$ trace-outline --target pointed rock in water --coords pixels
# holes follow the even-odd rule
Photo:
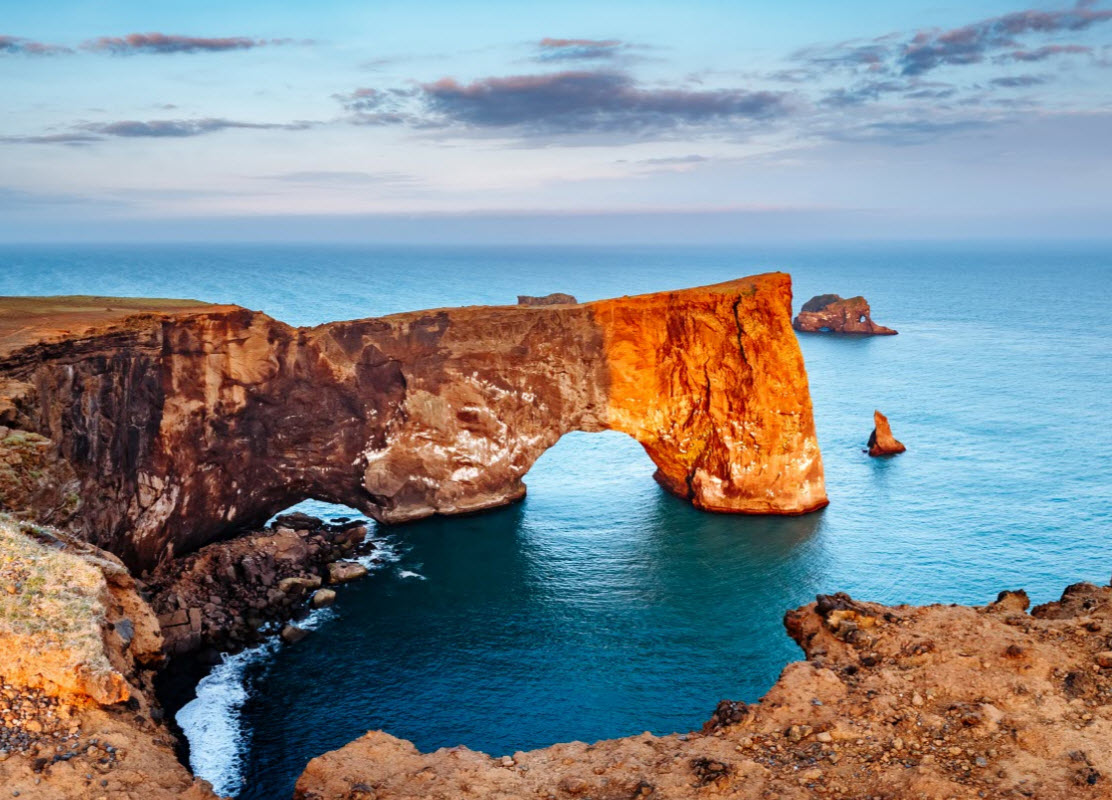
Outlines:
[[[887,418],[878,410],[874,410],[874,430],[870,436],[868,452],[870,456],[892,455],[904,452],[906,448],[903,444],[894,438]]]
[[[869,302],[861,296],[844,299],[835,294],[825,294],[813,297],[804,304],[792,323],[794,330],[806,332],[847,333],[870,335],[896,335],[898,331],[872,322]]]
[[[310,600],[310,605],[315,609],[329,606],[334,603],[336,596],[335,591],[323,588],[317,590],[312,596]]]

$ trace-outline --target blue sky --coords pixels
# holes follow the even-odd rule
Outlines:
[[[810,2],[403,2],[5,2],[0,3],[0,78],[6,112],[0,120],[0,238],[390,238],[453,237],[468,229],[482,239],[607,237],[657,240],[1024,236],[1101,237],[1112,225],[1112,4],[1099,0],[1042,3]]]

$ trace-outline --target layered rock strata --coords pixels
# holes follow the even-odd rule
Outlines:
[[[868,441],[868,452],[870,456],[878,456],[893,455],[905,452],[906,447],[893,436],[888,419],[878,410],[874,410],[874,428]]]
[[[866,335],[896,335],[898,331],[872,322],[870,307],[866,299],[861,296],[844,299],[835,294],[826,294],[813,297],[803,305],[800,312],[793,321],[793,326],[797,331],[812,332],[863,334]]]
[[[345,504],[386,523],[481,510],[517,500],[526,492],[522,478],[537,458],[568,431],[622,430],[639,441],[656,464],[659,483],[703,510],[795,515],[827,504],[806,374],[790,322],[790,278],[776,273],[706,287],[573,305],[478,307],[426,311],[298,329],[244,308],[220,306],[121,309],[108,299],[102,312],[62,313],[65,303],[50,297],[39,316],[24,298],[16,323],[0,314],[0,405],[8,428],[44,437],[44,456],[72,472],[75,489],[37,504],[58,508],[85,537],[142,569],[238,530],[260,526],[273,514],[305,498]],[[74,518],[70,494],[81,500],[81,513]]]
[[[1112,797],[1112,651],[1112,588],[1080,584],[1069,587],[1060,600],[1025,612],[1028,602],[1024,592],[1004,592],[995,603],[979,608],[955,606],[891,607],[856,601],[843,594],[824,597],[785,616],[786,629],[805,651],[807,660],[790,664],[759,704],[723,701],[700,732],[665,736],[646,734],[591,744],[573,742],[495,759],[459,746],[422,754],[410,743],[377,731],[311,761],[296,785],[296,800],[443,800],[540,798],[734,798],[741,800],[834,798],[1003,799],[1071,800]]]

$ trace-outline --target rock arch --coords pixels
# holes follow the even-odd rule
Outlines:
[[[386,523],[475,511],[511,502],[525,494],[523,478],[538,457],[568,431],[618,430],[635,437],[655,462],[659,483],[700,508],[718,512],[796,514],[827,504],[804,364],[790,324],[790,276],[774,273],[705,287],[572,305],[476,307],[424,311],[296,329],[262,314],[233,306],[199,306],[183,310],[127,312],[83,330],[0,352],[0,409],[8,407],[9,423],[48,437],[76,474],[84,509],[74,522],[88,538],[141,567],[205,543],[309,497],[350,505]]]

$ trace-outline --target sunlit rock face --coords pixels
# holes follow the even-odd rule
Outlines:
[[[861,296],[844,299],[835,294],[826,294],[813,297],[803,305],[800,312],[793,322],[793,327],[801,332],[843,333],[873,335],[895,335],[899,331],[877,324],[872,320],[870,306],[866,299]]]
[[[703,510],[794,515],[827,504],[804,363],[790,326],[791,278],[778,272],[706,287],[580,304],[445,308],[298,329],[239,306],[198,306],[191,309],[120,314],[73,333],[47,313],[40,321],[45,341],[0,350],[0,378],[21,389],[9,402],[8,425],[45,436],[77,475],[82,506],[76,523],[87,537],[137,566],[147,566],[266,518],[306,497],[350,505],[386,523],[475,511],[509,503],[525,495],[523,477],[538,457],[568,431],[620,430],[640,441],[656,464],[659,483]]]

